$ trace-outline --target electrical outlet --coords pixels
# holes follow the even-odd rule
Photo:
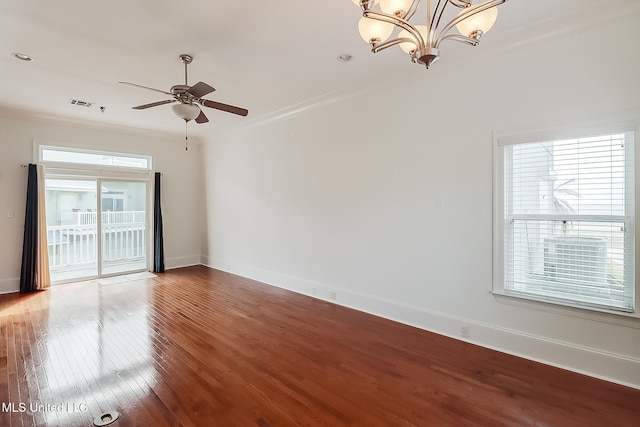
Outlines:
[[[335,301],[336,299],[337,301],[337,293],[334,291],[330,291],[329,296],[330,299]]]
[[[470,338],[470,327],[465,325],[464,325],[462,326],[461,327],[461,336],[465,338]]]

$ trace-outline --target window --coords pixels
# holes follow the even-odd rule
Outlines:
[[[554,303],[617,312],[633,312],[635,308],[634,223],[634,133],[629,125],[615,131],[563,131],[561,136],[551,134],[535,137],[498,138],[496,170],[496,224],[495,231],[496,281],[494,289],[497,293]]]
[[[147,170],[151,169],[151,156],[125,154],[101,152],[71,148],[40,145],[39,149],[40,153],[40,161],[46,162],[67,163],[86,165],[105,166],[120,168],[138,169]]]

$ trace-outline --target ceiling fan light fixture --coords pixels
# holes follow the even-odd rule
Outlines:
[[[196,123],[201,124],[209,122],[204,112],[200,109],[199,105],[218,110],[242,116],[247,116],[249,110],[246,109],[206,99],[202,97],[213,92],[215,88],[201,81],[192,86],[188,84],[187,66],[194,60],[191,55],[183,54],[179,56],[184,65],[185,79],[184,84],[175,85],[171,87],[170,91],[165,91],[142,85],[121,81],[120,83],[158,92],[168,95],[173,98],[132,107],[132,109],[141,110],[168,104],[174,104],[172,107],[174,112],[177,116],[185,121],[185,126],[190,121],[195,120]]]
[[[200,109],[198,106],[191,104],[186,104],[180,103],[182,104],[173,105],[172,108],[175,114],[180,118],[188,122],[189,121],[193,120],[198,117],[200,113]]]

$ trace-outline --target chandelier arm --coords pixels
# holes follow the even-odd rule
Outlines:
[[[432,21],[432,26],[435,31],[439,25],[442,15],[443,14],[447,4],[448,4],[448,0],[445,0],[444,4],[443,5],[441,10],[440,7],[442,0],[438,0],[438,2],[434,11],[433,21],[437,20],[436,19],[436,15],[438,15],[437,22],[433,23]],[[438,14],[438,13],[439,8],[440,9],[440,13]]]
[[[427,36],[430,40],[430,35],[432,23],[431,20],[432,20],[431,13],[431,0],[427,0],[426,9],[427,16],[426,23],[427,26],[429,31],[427,32]]]
[[[465,8],[471,6],[471,0],[448,0],[449,2],[450,3],[459,8]]]
[[[459,42],[466,43],[470,45],[475,46],[479,44],[479,40],[471,37],[465,36],[458,34],[450,34],[443,37],[438,41],[441,42],[445,40],[454,40]]]
[[[372,47],[371,52],[375,53],[379,52],[385,49],[398,44],[407,42],[414,43],[415,43],[415,40],[411,38],[407,38],[403,37],[404,38],[398,38],[390,40]]]
[[[428,40],[430,45],[432,44],[435,37],[436,32],[438,24],[435,23],[436,17],[438,15],[438,11],[440,7],[442,0],[438,0],[438,2],[433,12],[433,15],[429,17],[427,22],[429,30],[428,35]],[[430,11],[430,5],[428,5],[429,13]],[[445,0],[445,5],[446,3],[447,0]],[[440,12],[440,17],[442,14]],[[438,22],[439,24],[439,19]]]
[[[459,15],[447,24],[442,30],[437,38],[433,44],[434,47],[437,48],[443,39],[450,30],[460,22],[467,18],[501,4],[505,3],[506,0],[491,0],[480,5],[476,8],[472,10],[466,9]]]
[[[403,18],[407,21],[408,21],[413,18],[421,2],[421,0],[413,0],[411,5],[408,10],[406,16]]]
[[[400,18],[396,16],[374,11],[369,10],[364,12],[363,15],[364,17],[373,19],[378,20],[384,22],[390,23],[407,31],[417,40],[411,40],[411,42],[417,41],[419,46],[417,47],[425,46],[425,41],[422,36],[419,32],[414,26],[404,19]]]

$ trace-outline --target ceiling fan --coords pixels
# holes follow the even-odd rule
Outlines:
[[[187,71],[187,67],[193,60],[193,56],[186,54],[181,54],[179,57],[184,64],[185,76],[185,83],[172,86],[169,91],[162,90],[127,82],[118,82],[120,83],[142,88],[162,93],[172,97],[171,99],[131,107],[136,110],[141,110],[162,105],[178,102],[178,104],[172,106],[174,113],[187,122],[195,119],[196,123],[202,124],[209,121],[205,114],[197,104],[204,106],[242,116],[247,116],[248,110],[246,109],[202,98],[204,96],[216,90],[205,82],[199,82],[192,86],[188,86]]]

